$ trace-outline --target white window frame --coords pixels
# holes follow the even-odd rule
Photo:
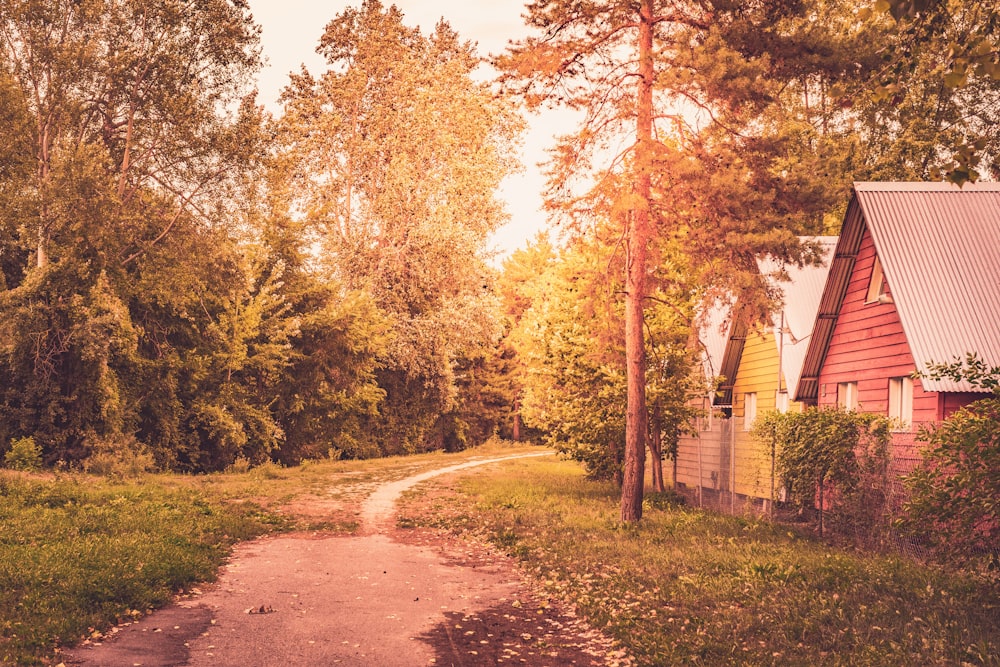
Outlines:
[[[892,301],[888,291],[883,268],[877,254],[874,259],[873,265],[865,300],[865,304],[886,303],[891,303]]]
[[[913,421],[913,380],[911,376],[889,377],[888,386],[888,416],[902,423],[902,427],[896,426],[897,430],[908,430]]]
[[[744,414],[743,431],[750,431],[752,427],[753,422],[756,418],[757,414],[757,392],[748,392],[744,394]]]
[[[785,390],[777,390],[775,398],[775,406],[777,411],[783,414],[789,412],[790,402],[789,393]]]
[[[856,380],[849,382],[840,382],[837,386],[837,405],[842,408],[848,411],[856,410],[858,406],[858,384]]]

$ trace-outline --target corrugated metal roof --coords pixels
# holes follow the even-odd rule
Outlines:
[[[704,316],[698,331],[698,340],[701,347],[701,353],[702,365],[705,378],[709,380],[714,380],[723,374],[723,358],[727,348],[727,343],[732,326],[729,320],[732,304],[718,299],[708,308],[704,312]]]
[[[791,393],[797,384],[816,311],[826,281],[829,259],[838,237],[799,237],[804,241],[819,243],[823,264],[799,267],[782,265],[769,258],[758,259],[758,269],[783,292],[785,333],[783,343],[778,340],[780,331],[773,332],[782,352],[782,365],[784,380]],[[707,378],[723,378],[715,399],[716,405],[732,405],[732,389],[740,363],[748,329],[746,323],[732,314],[739,304],[718,300],[706,309],[699,331],[703,368]],[[780,327],[781,318],[780,310],[773,318]],[[781,280],[778,276],[783,272],[787,274],[788,280]]]
[[[838,237],[823,236],[819,237],[801,237],[802,241],[818,243],[823,263],[817,265],[784,267],[769,258],[757,261],[760,269],[783,294],[783,309],[774,315],[774,336],[781,358],[781,364],[785,385],[791,396],[795,395],[800,378],[806,353],[830,267],[830,259],[838,241]],[[787,274],[788,280],[779,279],[782,270]]]
[[[949,362],[975,351],[989,366],[1000,366],[1000,183],[967,184],[961,188],[944,183],[856,183],[855,192],[870,231],[914,358],[919,368],[930,362]],[[929,391],[973,391],[969,383],[946,380],[923,380],[923,387]]]
[[[856,183],[817,314],[817,320],[803,366],[803,374],[795,399],[816,400],[818,389],[818,378],[866,224],[870,231],[910,347],[919,369],[929,362],[949,362],[975,351],[990,366],[1000,366],[1000,183],[966,184],[963,188],[946,183]],[[922,380],[925,391],[975,391],[967,382]]]

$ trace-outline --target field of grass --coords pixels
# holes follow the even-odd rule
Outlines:
[[[142,615],[147,609],[166,603],[173,593],[195,581],[210,579],[232,543],[258,535],[281,525],[279,517],[265,513],[253,503],[225,507],[205,494],[166,489],[153,485],[104,483],[82,478],[48,479],[0,472],[0,631],[0,655],[3,664],[36,664],[59,643],[72,641],[105,627],[116,619]]]
[[[905,560],[832,549],[791,529],[752,518],[723,517],[673,505],[665,497],[649,497],[641,526],[625,528],[618,523],[617,490],[585,479],[576,464],[531,458],[422,484],[408,499],[400,525],[433,525],[485,537],[518,558],[539,577],[550,594],[576,603],[578,611],[624,646],[641,664],[772,665],[1000,665],[1000,584],[926,568]],[[490,457],[523,451],[499,445],[457,454],[435,454],[370,461],[324,461],[291,468],[264,466],[246,472],[199,476],[151,475],[127,483],[74,474],[38,475],[0,471],[0,664],[44,665],[55,646],[72,642],[167,602],[176,592],[212,578],[234,542],[275,531],[312,530],[350,533],[357,527],[350,512],[302,513],[298,509],[333,499],[351,508],[373,485],[477,457]]]
[[[408,496],[400,525],[430,525],[483,536],[519,559],[542,580],[548,593],[576,604],[578,612],[620,642],[642,665],[1000,665],[1000,584],[924,567],[905,559],[834,549],[790,528],[755,518],[724,517],[672,504],[666,497],[648,497],[641,526],[624,528],[618,521],[618,494],[612,486],[587,481],[576,464],[540,459],[504,463],[502,472],[479,470],[429,483]]]
[[[147,475],[132,481],[116,481],[80,474],[32,474],[0,470],[0,665],[44,665],[56,646],[73,643],[120,620],[137,617],[169,601],[174,594],[197,583],[212,579],[234,543],[274,531],[302,530],[349,533],[358,527],[350,509],[373,485],[482,456],[496,456],[520,451],[499,444],[457,454],[440,453],[366,461],[314,461],[290,469],[268,464],[245,472],[195,476]],[[349,510],[335,510],[340,500]]]

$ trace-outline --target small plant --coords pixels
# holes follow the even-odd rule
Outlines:
[[[4,460],[6,467],[16,470],[27,471],[36,471],[40,470],[42,466],[41,447],[37,444],[32,436],[25,436],[27,437],[16,438],[11,441],[11,446],[8,452],[4,456]]]
[[[287,471],[278,463],[268,460],[257,466],[252,468],[251,473],[253,477],[263,480],[285,479],[288,475]]]
[[[668,490],[663,492],[649,492],[645,494],[643,501],[644,510],[659,510],[664,511],[678,508],[686,504],[685,498],[678,493],[672,490]]]
[[[249,459],[243,456],[237,456],[233,462],[225,468],[225,473],[230,474],[243,474],[248,472],[251,468],[251,463]]]
[[[119,437],[108,439],[91,435],[87,441],[93,451],[83,463],[83,470],[88,473],[115,479],[136,479],[155,469],[155,459],[145,446],[130,437]]]

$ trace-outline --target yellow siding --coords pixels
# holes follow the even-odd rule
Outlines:
[[[728,427],[724,428],[723,419],[716,417],[711,421],[699,420],[697,435],[683,435],[679,441],[677,464],[677,481],[689,488],[701,487],[726,493],[731,490],[740,495],[763,499],[771,498],[771,453],[768,445],[755,442],[744,428],[746,395],[752,391],[757,397],[757,416],[775,409],[778,384],[778,359],[777,346],[773,334],[769,331],[765,333],[750,333],[747,337],[734,381],[732,418]],[[789,411],[799,412],[805,407],[800,403],[791,402]]]
[[[734,468],[734,491],[739,494],[761,498],[769,498],[771,493],[771,455],[769,447],[754,440],[745,428],[746,394],[756,392],[757,416],[775,409],[778,380],[779,359],[776,341],[772,333],[768,331],[763,333],[752,333],[748,334],[734,384],[733,397],[733,408],[735,437]],[[788,410],[797,412],[803,409],[802,404],[792,402]],[[782,389],[787,389],[782,379]]]
[[[775,393],[777,388],[778,358],[776,343],[771,332],[759,333],[750,332],[746,339],[741,360],[734,383],[733,404],[735,438],[734,455],[734,492],[755,497],[769,497],[771,481],[769,452],[755,442],[745,428],[747,393],[756,392],[756,415],[775,409]]]

